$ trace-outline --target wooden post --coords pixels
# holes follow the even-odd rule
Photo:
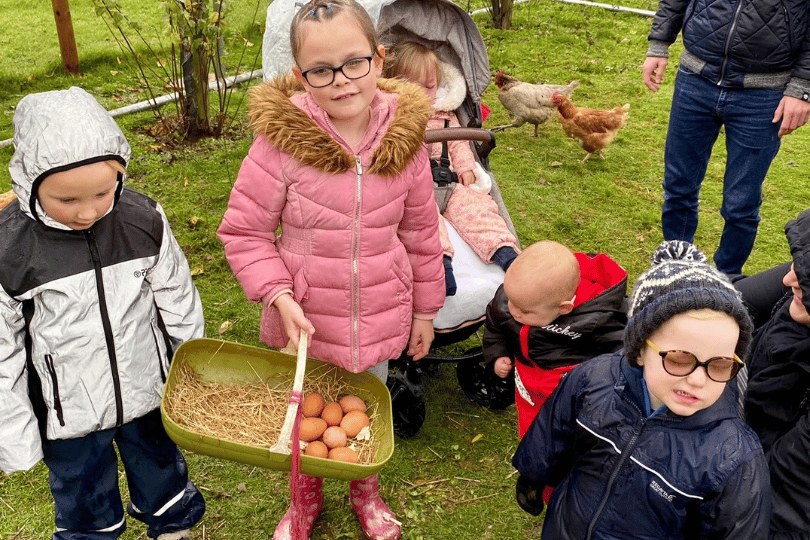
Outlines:
[[[79,74],[78,56],[69,6],[69,0],[52,0],[53,9],[57,30],[63,64],[68,73]]]

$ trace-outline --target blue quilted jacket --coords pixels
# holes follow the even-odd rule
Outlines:
[[[675,539],[727,539],[754,540],[767,537],[771,506],[768,468],[757,437],[738,416],[736,385],[730,385],[715,405],[684,418],[662,409],[648,416],[642,383],[642,369],[631,367],[620,350],[585,362],[569,373],[545,405],[519,445],[512,462],[521,474],[539,485],[556,486],[546,512],[542,534],[543,540],[576,539],[670,540]]]
[[[661,0],[648,39],[652,42],[648,56],[666,56],[666,48],[673,43],[681,30],[686,51],[680,62],[719,86],[741,87],[780,88],[790,81],[792,91],[785,94],[800,98],[810,83],[810,0]]]

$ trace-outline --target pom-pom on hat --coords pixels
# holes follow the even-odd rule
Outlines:
[[[652,266],[641,275],[636,282],[630,300],[630,306],[624,338],[624,349],[628,361],[635,366],[646,339],[668,320],[678,314],[693,310],[706,309],[727,313],[737,322],[740,330],[735,353],[743,359],[750,343],[753,326],[739,293],[724,274],[708,264],[706,256],[692,244],[684,241],[666,241],[661,243],[652,256]]]

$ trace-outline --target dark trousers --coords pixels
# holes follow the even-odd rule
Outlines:
[[[189,481],[186,463],[175,444],[165,433],[158,408],[144,416],[117,428],[92,433],[84,437],[62,440],[44,441],[44,461],[50,472],[50,487],[55,503],[56,530],[52,540],[106,540],[118,538],[126,528],[123,505],[118,485],[118,461],[113,441],[118,449],[124,468],[131,501],[126,509],[130,515],[147,524],[149,538],[156,538],[161,534],[188,529],[200,520],[205,510],[205,502],[196,487]]]

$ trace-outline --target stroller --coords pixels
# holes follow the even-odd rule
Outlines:
[[[481,345],[474,346],[460,354],[444,352],[453,345],[464,342],[476,334],[484,323],[486,307],[503,280],[504,272],[495,264],[484,264],[448,223],[448,232],[455,251],[453,266],[458,289],[456,295],[447,298],[434,323],[435,339],[429,355],[416,364],[405,354],[389,363],[388,385],[392,400],[395,432],[402,437],[415,436],[424,421],[426,412],[421,381],[428,366],[454,361],[460,386],[469,398],[481,405],[493,409],[505,409],[514,402],[514,379],[500,379],[484,366]],[[459,102],[455,112],[463,128],[449,128],[427,131],[425,141],[430,143],[457,140],[468,140],[491,185],[490,193],[509,229],[517,236],[493,175],[489,172],[488,155],[495,146],[494,134],[481,128],[483,120],[480,99],[490,80],[488,55],[480,32],[469,14],[449,0],[358,0],[376,22],[382,43],[387,47],[404,40],[419,42],[434,51],[446,68],[461,76],[444,78],[457,81],[455,88],[439,88],[437,100],[443,93],[455,95]],[[289,24],[298,9],[291,0],[275,0],[268,6],[266,30],[263,41],[263,74],[265,81],[288,71],[292,65],[288,36]],[[452,186],[436,186],[437,202],[452,190]]]

